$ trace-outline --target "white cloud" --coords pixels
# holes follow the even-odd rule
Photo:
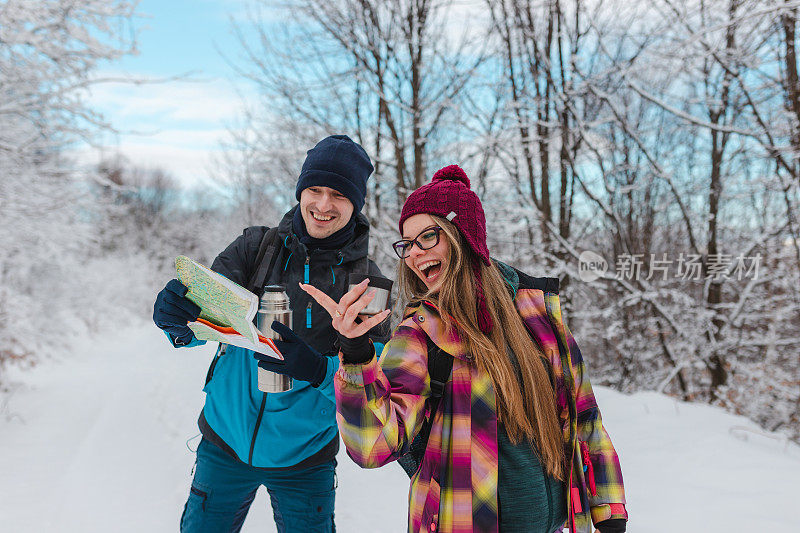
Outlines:
[[[104,147],[99,149],[86,147],[71,153],[81,167],[94,168],[103,160],[120,154],[135,166],[149,169],[156,168],[163,169],[175,177],[182,186],[195,186],[201,183],[207,182],[211,179],[209,170],[213,167],[214,152],[200,149],[177,146],[176,145],[126,142],[116,146]]]
[[[137,166],[162,168],[174,175],[186,186],[208,179],[214,153],[220,150],[220,143],[226,138],[228,126],[235,123],[242,114],[244,103],[230,81],[217,78],[194,81],[183,80],[137,85],[129,83],[104,83],[91,88],[91,103],[120,134],[103,134],[99,143],[103,148],[81,148],[73,154],[83,164],[95,164],[105,157],[119,152]],[[106,72],[99,77],[134,77],[137,75]]]
[[[243,105],[240,96],[229,81],[216,78],[193,81],[181,80],[162,82],[153,81],[140,85],[124,83],[106,83],[95,86],[91,91],[91,103],[119,127],[126,127],[130,124],[145,124],[155,120],[158,125],[184,121],[219,128],[225,121],[229,121],[241,111]]]

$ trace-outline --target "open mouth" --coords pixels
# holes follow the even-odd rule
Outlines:
[[[441,270],[441,261],[437,260],[431,260],[424,263],[418,266],[419,271],[423,274],[426,282],[431,282],[437,277]]]
[[[323,222],[328,222],[334,219],[336,217],[329,215],[322,215],[311,210],[311,214],[314,220],[320,222],[325,223]]]

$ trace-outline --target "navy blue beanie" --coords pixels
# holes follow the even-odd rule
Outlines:
[[[366,194],[366,181],[374,169],[365,150],[346,135],[333,135],[322,140],[313,148],[307,152],[307,156],[303,164],[296,188],[296,199],[300,200],[301,192],[308,187],[319,186],[329,187],[338,191],[348,198],[354,206],[354,214],[359,213],[364,206]]]

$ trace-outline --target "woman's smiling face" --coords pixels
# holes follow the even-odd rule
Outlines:
[[[415,243],[407,250],[408,256],[404,258],[405,264],[410,268],[433,294],[441,287],[443,280],[442,275],[448,263],[450,254],[449,244],[446,236],[441,231],[433,218],[429,214],[422,213],[411,216],[404,221],[402,238],[406,240],[414,239],[426,246],[438,239],[438,244],[424,251]]]

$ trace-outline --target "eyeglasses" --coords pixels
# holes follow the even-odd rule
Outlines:
[[[413,239],[404,239],[394,242],[392,246],[395,252],[401,259],[408,257],[414,244],[416,244],[420,250],[427,250],[436,246],[439,242],[439,236],[442,228],[438,226],[432,226],[423,230]]]

